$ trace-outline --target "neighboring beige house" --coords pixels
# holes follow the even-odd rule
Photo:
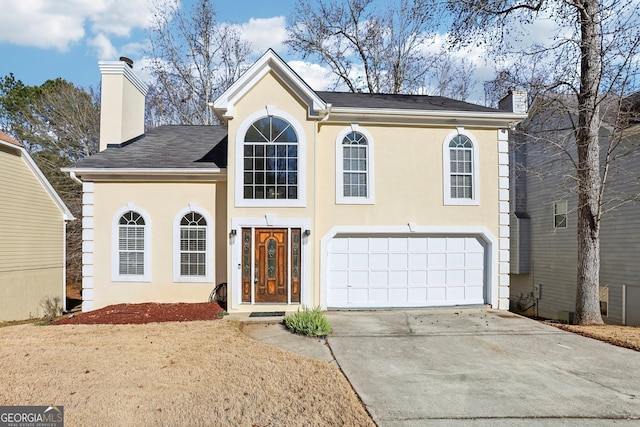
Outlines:
[[[485,304],[507,310],[509,301],[509,226],[508,129],[526,117],[525,111],[502,111],[441,97],[323,92],[314,91],[270,49],[236,82],[210,105],[223,126],[163,126],[143,134],[144,99],[147,88],[124,62],[101,62],[102,91],[101,151],[66,170],[84,182],[83,235],[83,311],[118,303],[206,301],[216,284],[228,282],[228,311],[288,311],[302,305],[338,308],[417,307]]]
[[[22,145],[0,130],[0,321],[24,319],[43,316],[40,305],[41,299],[59,297],[62,305],[65,303],[65,222],[74,218]]]

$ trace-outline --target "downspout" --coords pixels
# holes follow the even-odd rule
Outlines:
[[[72,179],[78,183],[82,185],[83,183],[83,181],[82,181],[77,177],[75,172],[73,171],[69,171],[71,179]]]

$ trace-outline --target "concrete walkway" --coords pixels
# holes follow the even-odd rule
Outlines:
[[[337,363],[362,399],[378,426],[577,426],[640,425],[640,352],[620,348],[586,338],[506,312],[480,308],[448,308],[440,309],[327,312],[334,331],[328,338],[329,350],[324,341],[298,337],[275,325],[258,328],[254,338],[292,351],[329,361],[332,351]],[[313,356],[312,349],[320,356]]]

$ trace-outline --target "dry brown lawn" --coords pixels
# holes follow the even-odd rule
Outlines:
[[[0,405],[64,405],[66,426],[114,425],[203,426],[328,426],[374,426],[361,403],[340,371],[333,365],[290,353],[253,340],[242,333],[230,321],[196,321],[185,322],[152,323],[139,325],[81,325],[41,326],[27,324],[0,328]]]
[[[640,352],[640,327],[623,326],[615,325],[592,325],[588,326],[568,325],[556,325],[561,329],[573,332],[587,337],[596,339],[607,342],[611,344],[632,349]]]

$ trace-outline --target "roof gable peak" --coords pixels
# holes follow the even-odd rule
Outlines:
[[[222,120],[233,118],[235,104],[242,96],[253,88],[260,80],[263,77],[270,72],[274,73],[302,100],[308,105],[308,117],[318,117],[320,112],[326,109],[326,104],[316,93],[276,52],[269,48],[265,53],[226,90],[213,103],[209,105]]]

